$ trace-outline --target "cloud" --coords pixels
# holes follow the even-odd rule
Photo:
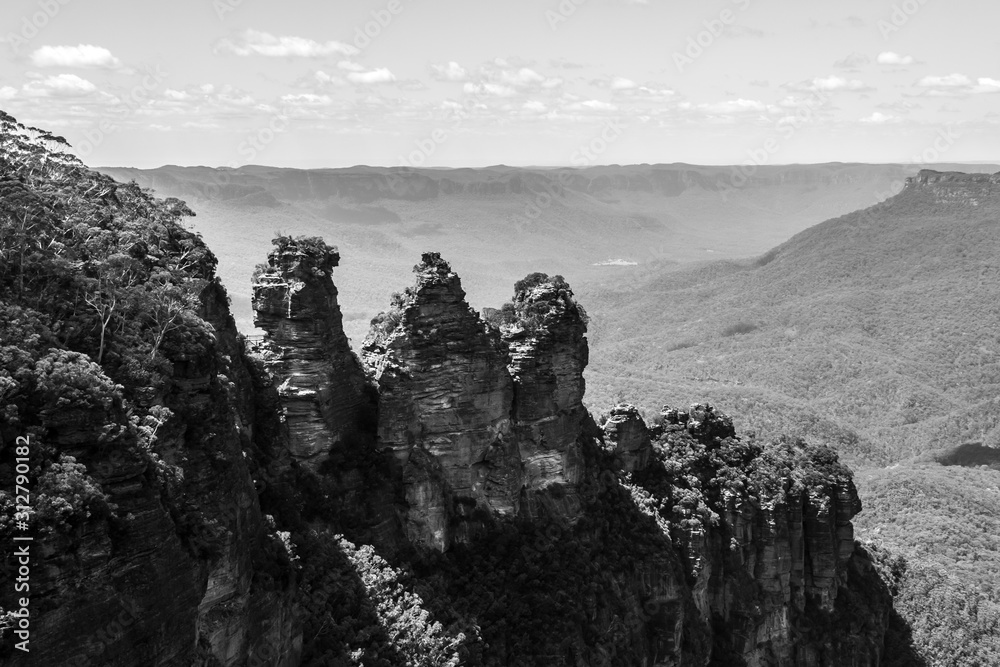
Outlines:
[[[929,75],[922,78],[916,83],[917,87],[928,89],[926,94],[930,96],[964,96],[974,94],[987,94],[1000,92],[1000,80],[988,77],[979,77],[974,80],[966,75],[958,73],[948,75],[938,76]]]
[[[344,85],[344,80],[337,76],[331,75],[321,70],[317,70],[313,75],[313,79],[320,84],[327,84]]]
[[[179,91],[172,89],[166,89],[163,94],[165,98],[176,101],[182,101],[187,100],[191,97],[189,93],[183,91]]]
[[[98,46],[86,44],[81,44],[77,46],[42,46],[31,54],[31,63],[37,67],[60,67],[116,69],[122,66],[120,60],[112,55],[108,49]]]
[[[903,56],[894,52],[880,52],[876,59],[876,63],[883,65],[892,65],[907,66],[912,64],[916,61],[912,56]]]
[[[454,61],[450,61],[445,65],[431,64],[432,76],[435,80],[443,81],[462,82],[468,80],[468,74],[467,70]]]
[[[871,60],[867,55],[855,52],[833,63],[833,67],[844,69],[855,69],[869,64]]]
[[[335,41],[329,41],[322,43],[306,38],[291,36],[275,36],[265,32],[247,29],[235,40],[223,39],[216,46],[216,52],[228,52],[240,56],[258,55],[268,57],[301,57],[310,58],[334,55],[354,55],[358,53],[358,49],[351,45]]]
[[[355,72],[361,72],[365,70],[364,66],[350,61],[342,60],[337,65],[339,69]]]
[[[751,80],[749,83],[750,86],[759,87],[769,87],[770,83],[766,80]]]
[[[793,85],[792,88],[806,91],[817,92],[852,91],[856,92],[869,91],[874,90],[858,79],[847,79],[834,75],[827,77],[818,77],[806,82]]]
[[[971,86],[972,82],[966,75],[955,73],[944,76],[933,76],[929,75],[924,77],[918,81],[917,85],[921,87],[934,88],[963,88]]]
[[[579,106],[594,110],[605,111],[610,111],[617,110],[617,106],[610,103],[592,99],[579,103]]]
[[[860,122],[870,124],[881,124],[899,122],[899,118],[895,116],[876,111],[869,116],[860,119]]]
[[[502,83],[519,87],[529,86],[533,84],[540,84],[544,82],[546,78],[530,68],[525,67],[517,70],[501,70],[499,73],[499,78]]]
[[[385,68],[379,68],[377,69],[363,72],[357,71],[352,71],[347,74],[348,81],[359,84],[370,84],[391,82],[397,80],[391,71]]]
[[[983,77],[977,78],[977,85],[974,89],[974,92],[985,93],[1000,92],[1000,80]]]
[[[542,113],[546,111],[546,106],[543,102],[535,100],[530,100],[523,104],[522,108],[526,111],[537,113]]]
[[[635,82],[629,79],[621,77],[615,77],[611,82],[610,86],[612,90],[625,90],[638,88],[638,86]]]
[[[698,108],[712,114],[727,114],[751,112],[762,112],[767,111],[769,106],[757,100],[750,100],[739,98],[738,99],[706,104],[698,105]]]
[[[333,101],[331,97],[327,95],[320,95],[308,93],[302,94],[291,94],[285,95],[280,98],[283,103],[287,105],[322,106],[330,105]]]
[[[42,97],[59,96],[64,97],[83,96],[96,92],[97,88],[93,83],[74,74],[60,74],[26,83],[23,90],[31,96]]]
[[[492,83],[466,83],[463,87],[463,91],[468,94],[479,95],[487,95],[501,97],[510,97],[516,95],[517,91],[511,87]]]
[[[9,86],[0,87],[0,99],[5,100],[11,99],[16,96],[18,91],[14,88]]]

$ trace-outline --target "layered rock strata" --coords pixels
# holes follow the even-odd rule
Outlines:
[[[554,494],[537,493],[558,485],[562,489],[553,496],[562,499],[560,508],[547,508],[572,519],[577,515],[577,486],[583,474],[584,464],[580,441],[589,414],[582,404],[585,388],[583,372],[588,362],[589,352],[586,336],[586,313],[576,304],[568,284],[559,275],[551,278],[544,274],[532,274],[516,284],[514,299],[499,312],[499,327],[510,356],[509,370],[515,386],[513,413],[518,444],[525,471],[524,492],[529,501],[525,508],[529,515],[537,516]]]
[[[396,475],[402,480],[406,501],[407,532],[413,540],[443,551],[456,539],[464,540],[480,523],[472,517],[476,508],[507,517],[517,513],[523,471],[512,427],[513,382],[507,370],[508,356],[496,331],[488,327],[468,305],[459,278],[436,253],[427,253],[415,268],[417,284],[395,298],[392,309],[376,318],[363,346],[363,358],[371,370],[380,395],[378,430],[379,446],[392,452]]]
[[[255,325],[266,332],[260,352],[266,369],[275,378],[284,414],[291,457],[315,470],[357,430],[361,413],[366,409],[365,380],[364,373],[343,330],[342,317],[331,272],[339,264],[339,252],[318,239],[294,239],[283,237],[276,240],[277,247],[269,253],[267,265],[254,278],[252,303],[255,316]]]

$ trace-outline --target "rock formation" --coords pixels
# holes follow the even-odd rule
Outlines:
[[[580,441],[585,422],[591,418],[582,404],[585,388],[583,372],[588,362],[588,347],[586,339],[586,313],[574,301],[572,292],[560,275],[550,279],[546,274],[533,274],[516,284],[514,299],[499,312],[499,326],[510,355],[509,369],[515,384],[513,411],[519,448],[525,471],[524,487],[529,515],[536,516],[553,494],[537,493],[555,486],[562,487],[556,497],[564,499],[563,508],[576,506],[576,487],[582,476],[584,464]]]
[[[0,636],[30,624],[10,611],[30,606],[31,652],[0,645],[3,664],[239,667],[347,664],[397,665],[717,665],[837,667],[878,666],[884,651],[891,598],[863,549],[854,543],[850,520],[861,508],[850,474],[832,451],[795,441],[762,444],[737,437],[731,420],[707,405],[666,410],[650,425],[629,405],[617,405],[599,430],[583,406],[587,319],[562,277],[532,274],[516,284],[512,301],[482,318],[468,305],[458,277],[436,252],[423,255],[412,285],[373,321],[360,362],[347,345],[331,274],[340,255],[320,239],[280,237],[254,279],[254,308],[264,341],[240,340],[210,251],[179,222],[184,202],[155,200],[134,184],[117,184],[44,147],[57,139],[0,114],[10,139],[0,151],[0,203],[40,229],[32,260],[0,270],[0,538],[10,546],[15,533],[31,532],[30,605],[15,598],[13,585],[0,588]],[[25,473],[10,464],[24,437],[34,440]],[[23,506],[21,484],[31,485],[29,512]]]
[[[507,355],[496,332],[490,329],[466,303],[459,278],[436,253],[427,253],[415,268],[417,284],[395,299],[392,310],[373,320],[373,329],[363,346],[363,359],[371,367],[380,395],[378,434],[380,447],[390,450],[408,502],[407,523],[410,538],[444,551],[457,534],[463,540],[476,524],[468,521],[476,507],[507,517],[517,513],[522,474],[516,443],[512,435],[511,412],[513,385],[507,369]]]
[[[645,469],[650,463],[653,453],[649,429],[636,408],[627,404],[619,404],[611,410],[603,427],[604,437],[620,465],[622,470],[629,472]]]
[[[364,374],[343,331],[342,317],[337,300],[337,291],[331,278],[332,269],[339,264],[339,252],[316,239],[292,239],[283,237],[276,240],[277,247],[268,254],[268,264],[256,274],[253,287],[253,305],[256,325],[266,332],[262,353],[266,368],[276,379],[289,435],[288,442],[292,457],[313,468],[317,467],[357,429],[360,415],[366,402]]]

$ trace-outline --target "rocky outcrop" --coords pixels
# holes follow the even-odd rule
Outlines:
[[[498,335],[468,305],[459,278],[436,253],[427,253],[415,268],[417,283],[395,298],[392,309],[374,320],[372,331],[363,344],[363,359],[370,368],[379,393],[378,445],[393,454],[396,476],[402,480],[407,506],[405,511],[408,535],[417,542],[443,551],[455,540],[466,540],[481,524],[475,509],[502,516],[517,514],[522,475],[521,464],[512,430],[511,411],[514,387],[507,369],[508,357]]]
[[[716,652],[727,652],[734,663],[753,665],[879,665],[891,602],[865,553],[855,547],[851,518],[862,509],[850,472],[838,464],[833,454],[787,440],[758,455],[752,453],[739,473],[747,480],[731,486],[721,495],[717,522],[682,521],[676,534],[693,580],[691,591],[701,615],[715,627]],[[659,444],[677,438],[690,438],[696,451],[720,450],[736,436],[731,420],[707,405],[697,404],[686,410],[664,408],[662,423],[652,430]],[[715,472],[715,484],[725,484]]]
[[[580,505],[575,499],[584,464],[580,441],[589,414],[582,404],[585,388],[583,372],[588,362],[589,351],[586,336],[586,314],[575,301],[569,286],[561,277],[535,273],[516,283],[514,298],[498,313],[496,320],[510,355],[509,369],[515,388],[513,415],[518,445],[525,472],[524,493],[529,501],[525,509],[530,516],[537,516],[554,494],[542,493],[556,486],[562,487],[554,496],[564,500],[562,508]],[[550,511],[566,514],[566,510],[549,507]],[[576,518],[572,510],[567,518]]]
[[[630,472],[644,469],[650,464],[653,454],[651,436],[648,428],[636,407],[626,404],[619,404],[609,412],[607,420],[603,426],[605,440],[623,471]]]
[[[288,444],[292,458],[315,470],[357,430],[360,416],[368,408],[364,373],[344,333],[336,289],[331,278],[332,269],[339,264],[339,252],[318,239],[294,239],[283,237],[275,241],[277,247],[268,255],[268,264],[256,273],[253,286],[253,305],[256,326],[266,331],[264,341],[257,350],[277,385],[288,433]]]

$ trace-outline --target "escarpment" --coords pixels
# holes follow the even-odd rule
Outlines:
[[[54,138],[1,115],[10,140],[0,146],[0,208],[35,226],[30,262],[13,252],[0,269],[0,544],[30,533],[30,653],[11,648],[22,623],[13,585],[0,587],[0,658],[4,664],[237,667],[315,665],[732,665],[752,667],[875,667],[883,658],[892,599],[863,548],[854,542],[851,519],[861,508],[850,474],[831,450],[797,441],[760,442],[738,436],[730,419],[707,404],[665,409],[651,419],[624,403],[594,420],[583,406],[587,316],[562,277],[532,274],[516,284],[511,302],[482,316],[468,306],[459,278],[437,253],[426,253],[415,268],[416,280],[375,319],[359,360],[345,339],[332,273],[340,254],[321,239],[281,237],[254,278],[254,306],[263,339],[239,337],[210,251],[179,220],[192,212],[181,201],[155,199],[135,184],[119,184],[46,147]],[[32,488],[30,513],[10,493],[22,475]],[[23,440],[31,440],[27,475],[11,464]]]

